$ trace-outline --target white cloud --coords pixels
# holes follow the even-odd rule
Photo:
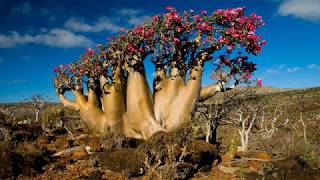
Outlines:
[[[143,24],[143,23],[147,18],[149,16],[132,16],[128,21],[128,23],[132,25],[136,25]]]
[[[47,46],[64,47],[68,47],[66,48],[73,47],[78,47],[89,46],[93,45],[93,42],[89,39],[84,36],[80,35],[75,35],[74,33],[67,30],[57,28],[55,29],[50,30],[48,34],[40,34],[34,37],[34,42],[40,44],[49,45]]]
[[[116,11],[119,15],[124,16],[135,16],[140,14],[143,13],[143,10],[139,9],[133,9],[129,8],[127,9],[126,8],[122,9],[118,10],[119,9],[114,9],[114,11]]]
[[[40,33],[44,33],[48,32],[48,29],[46,28],[40,28]]]
[[[269,74],[276,74],[280,73],[280,71],[275,69],[268,69],[265,71]]]
[[[126,19],[129,24],[132,25],[137,25],[141,24],[146,20],[148,16],[142,14],[144,11],[140,9],[132,9],[128,8],[130,9],[125,9],[115,10],[119,15],[122,19]]]
[[[301,69],[302,68],[296,67],[292,68],[288,68],[287,72],[288,71],[290,73],[296,72],[297,71]]]
[[[273,68],[270,68],[266,70],[266,73],[269,74],[277,74],[281,73],[286,66],[287,65],[283,64],[278,65],[280,64],[277,64],[273,65]]]
[[[12,85],[26,83],[27,81],[28,80],[20,79],[15,79],[13,80],[2,81],[1,80],[0,85]]]
[[[77,35],[72,32],[71,31],[58,28],[56,28],[44,33],[40,33],[36,35],[29,35],[31,34],[21,35],[16,31],[10,32],[12,33],[8,35],[2,34],[0,34],[0,48],[8,48],[13,47],[17,45],[23,44],[27,44],[31,43],[45,45],[55,47],[61,47],[66,48],[77,47],[92,46],[93,42],[89,39],[84,36],[80,35]]]
[[[320,71],[320,65],[315,64],[312,64],[308,65],[308,68],[311,69],[319,69]]]
[[[121,27],[127,27],[131,25],[136,25],[141,24],[149,17],[143,14],[144,11],[140,9],[132,9],[128,8],[130,9],[114,9],[111,11],[114,16],[106,17],[102,17],[98,19],[98,21],[92,23],[88,23],[83,20],[84,19],[74,18],[75,17],[70,18],[65,22],[64,27],[71,30],[75,32],[97,32],[104,31],[117,32],[119,31]]]
[[[16,32],[10,32],[12,33],[8,35],[2,34],[0,34],[0,48],[7,48],[12,47],[18,44],[23,44],[32,42],[32,36],[28,35],[21,36]]]
[[[286,0],[281,3],[278,9],[278,13],[283,16],[287,16],[291,15],[295,17],[311,21],[319,21],[320,19],[320,0]]]
[[[76,32],[93,32],[108,31],[115,32],[119,31],[120,27],[111,21],[104,17],[102,17],[95,23],[91,25],[86,23],[82,20],[77,19],[75,18],[71,18],[67,20],[64,26],[66,28]]]
[[[18,79],[16,80],[11,80],[6,82],[6,84],[19,84],[27,82],[27,80],[20,79],[22,80]]]
[[[90,24],[81,19],[73,18],[69,18],[64,24],[64,28],[58,28],[52,29],[42,28],[35,34],[22,34],[16,31],[12,31],[7,34],[0,34],[0,48],[10,48],[18,45],[27,44],[38,44],[56,47],[70,48],[73,47],[85,47],[92,46],[93,42],[85,36],[76,34],[73,32],[98,32],[102,31],[117,32],[121,29],[122,25],[125,27],[129,27],[131,25],[135,25],[142,24],[148,16],[142,14],[144,11],[140,9],[128,9],[112,9],[114,16],[110,17],[111,18],[103,17],[99,18],[97,21]],[[31,10],[31,6],[29,2],[25,2],[23,6],[18,6],[21,8],[15,8],[15,12],[27,13]],[[49,21],[55,21],[57,17],[53,16],[50,16]]]
[[[282,64],[278,66],[278,69],[282,69],[287,65],[284,64]]]

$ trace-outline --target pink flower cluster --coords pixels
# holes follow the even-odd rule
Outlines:
[[[138,26],[134,29],[133,30],[133,34],[136,36],[142,37],[148,39],[152,38],[152,37],[154,34],[154,29],[145,27],[143,26]]]
[[[165,25],[167,28],[172,26],[173,25],[177,23],[178,24],[182,23],[181,22],[181,18],[180,15],[176,12],[168,12],[170,13],[166,13],[165,16]]]
[[[230,20],[238,18],[238,17],[243,15],[244,13],[244,9],[243,7],[240,7],[236,8],[229,8],[225,10],[221,9],[218,10],[214,13],[217,15],[221,16],[222,20],[221,23],[224,24],[228,21],[230,21]]]
[[[204,22],[198,25],[199,30],[204,31],[210,31],[214,28],[211,27],[213,26],[209,24],[210,23]]]
[[[248,57],[246,56],[240,56],[233,59],[230,59],[223,55],[222,54],[219,58],[220,60],[216,70],[214,70],[218,72],[223,70],[228,72],[229,77],[234,77],[239,76],[239,78],[246,80],[252,78],[252,74],[256,69],[256,64],[253,63],[248,61]]]
[[[256,29],[264,24],[261,16],[259,16],[254,13],[250,16],[244,16],[244,8],[236,8],[234,9],[228,9],[224,10],[220,9],[215,12],[214,16],[217,21],[222,27],[221,32],[225,28],[225,33],[222,33],[222,38],[217,42],[221,45],[231,45],[235,46],[235,44],[241,44],[246,46],[246,50],[251,53],[256,54],[261,51],[261,46],[264,46],[266,44],[265,41],[259,41],[262,37],[255,34]]]
[[[245,49],[248,53],[257,54],[266,43],[256,32],[257,28],[263,25],[262,17],[254,13],[249,16],[244,16],[244,8],[220,9],[212,14],[208,14],[204,9],[199,14],[192,10],[182,13],[177,12],[175,8],[171,6],[166,7],[167,12],[159,15],[155,15],[143,24],[128,30],[121,28],[119,35],[108,39],[108,46],[98,45],[99,52],[105,51],[106,55],[110,52],[109,60],[113,57],[111,54],[118,50],[123,53],[132,57],[134,55],[142,55],[138,57],[146,57],[150,54],[156,54],[167,53],[168,59],[173,58],[176,53],[183,48],[184,57],[188,57],[192,55],[196,56],[197,52],[209,52],[207,59],[211,59],[214,52],[218,50],[226,50],[227,56],[221,56],[216,72],[222,72],[224,68],[228,69],[229,76],[236,76],[245,79],[250,79],[256,68],[255,64],[248,61],[248,57],[242,56],[231,59],[230,57],[234,51],[241,48]],[[55,72],[67,74],[71,76],[97,76],[107,70],[101,64],[101,59],[97,58],[95,50],[87,48],[80,61],[69,66],[62,65],[64,67],[55,68]],[[186,63],[188,63],[191,58],[187,58]]]
[[[91,48],[87,48],[86,51],[82,56],[85,57],[93,57],[96,51]]]
[[[257,80],[256,78],[256,86],[258,87],[262,87],[262,79],[258,78]]]

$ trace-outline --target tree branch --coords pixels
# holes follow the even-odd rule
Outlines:
[[[79,107],[77,103],[68,99],[63,95],[65,94],[58,94],[59,98],[61,102],[64,106],[77,111],[79,110]]]
[[[219,84],[212,84],[205,87],[202,87],[200,93],[199,99],[197,100],[201,101],[204,101],[210,98],[216,94],[216,93],[221,92],[223,88],[223,84],[221,83],[217,83]]]

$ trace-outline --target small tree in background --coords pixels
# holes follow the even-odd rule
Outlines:
[[[46,98],[41,95],[33,95],[31,98],[24,100],[24,102],[32,106],[33,111],[34,109],[35,117],[35,122],[38,123],[39,121],[39,116],[42,110],[44,109],[48,102],[48,98]]]
[[[234,124],[239,127],[238,132],[240,136],[240,140],[241,144],[239,151],[246,151],[248,150],[249,140],[250,135],[254,126],[260,119],[259,120],[259,115],[261,112],[261,107],[259,106],[252,105],[245,102],[241,102],[243,103],[240,103],[235,111],[231,112],[229,116],[223,121],[226,123],[230,124]]]

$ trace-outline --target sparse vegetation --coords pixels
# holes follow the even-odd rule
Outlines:
[[[230,176],[244,179],[254,177],[276,178],[293,177],[311,177],[316,174],[320,167],[319,141],[320,137],[319,129],[319,123],[314,114],[320,114],[319,95],[320,89],[310,89],[271,93],[240,93],[236,96],[228,97],[228,94],[218,94],[214,98],[199,104],[194,117],[190,124],[186,124],[177,130],[168,133],[160,132],[146,140],[140,140],[109,133],[103,137],[95,137],[83,123],[76,112],[69,110],[58,104],[48,104],[42,113],[37,124],[33,119],[30,123],[24,124],[9,115],[1,115],[1,127],[6,129],[1,131],[6,136],[1,136],[0,149],[1,154],[0,171],[1,178],[17,177],[24,178],[31,176],[40,179],[53,174],[58,177],[63,177],[67,174],[77,177],[93,177],[136,178],[141,176],[156,179],[183,179],[193,177],[201,177],[225,179],[230,179]],[[239,126],[233,123],[226,123],[223,119],[239,110],[239,103],[228,103],[228,99],[241,97],[243,102],[255,107],[259,106],[261,110],[257,116],[257,120],[253,123],[248,146],[245,152],[239,150],[240,141]],[[11,105],[1,105],[2,109],[9,109],[17,117],[31,117],[32,107],[25,104]],[[209,112],[213,113],[211,119],[216,128],[216,139],[214,145],[206,142],[208,138],[208,125],[205,120]],[[303,118],[306,128],[307,143],[304,139],[304,129],[300,121],[299,104],[301,100],[304,105]],[[266,130],[270,129],[275,126],[272,135],[261,140]],[[301,173],[289,173],[295,168],[301,169]],[[228,113],[217,113],[218,106]],[[57,152],[68,152],[57,156]],[[222,95],[225,101],[221,101]],[[264,115],[264,121],[260,120]],[[244,112],[245,117],[248,112]],[[6,139],[2,137],[11,137]],[[30,112],[26,111],[30,108]]]

